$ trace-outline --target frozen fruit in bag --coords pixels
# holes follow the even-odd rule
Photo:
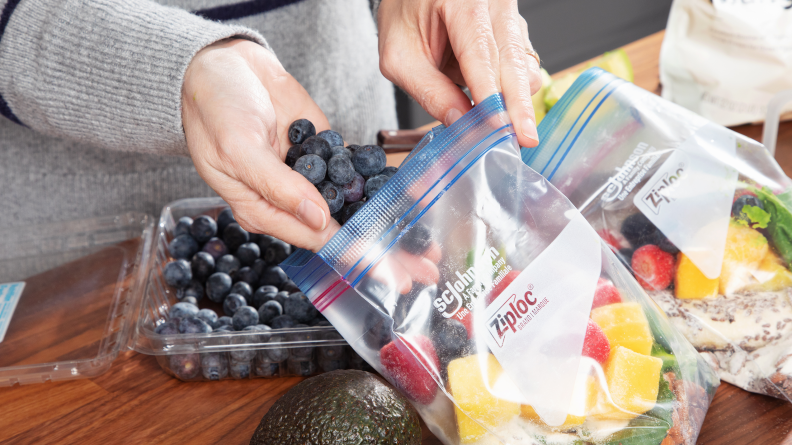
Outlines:
[[[728,295],[746,287],[752,280],[751,272],[757,269],[769,250],[767,239],[758,230],[732,222],[729,226],[727,236],[720,278],[719,290],[721,294]]]
[[[549,427],[554,430],[565,430],[582,425],[585,421],[588,414],[596,404],[599,391],[598,385],[596,380],[592,375],[585,378],[578,378],[575,383],[575,388],[570,405],[569,413],[562,425]],[[521,417],[540,423],[544,425],[544,423],[531,405],[521,405],[520,413]]]
[[[636,278],[643,288],[650,290],[661,290],[667,288],[671,282],[674,276],[675,261],[673,256],[656,245],[651,244],[647,244],[635,250],[632,256],[631,266],[635,273]]]
[[[385,370],[395,383],[408,397],[417,402],[425,404],[431,403],[437,391],[437,384],[431,375],[439,368],[439,361],[431,341],[424,336],[416,335],[414,336],[396,338],[380,350],[380,359]]]
[[[610,399],[603,402],[592,416],[602,419],[620,419],[629,420],[652,409],[656,403],[659,389],[660,373],[664,361],[660,358],[637,353],[621,346],[616,346],[605,366],[605,373]]]
[[[593,300],[592,309],[602,306],[610,304],[622,302],[621,296],[618,290],[611,281],[601,278],[598,281]]]
[[[792,287],[792,272],[784,266],[783,262],[780,257],[773,252],[768,250],[767,254],[759,265],[757,270],[753,272],[753,276],[757,281],[746,287],[746,290],[767,291],[773,292]]]
[[[615,350],[618,346],[622,346],[640,354],[649,354],[654,340],[646,317],[640,304],[636,302],[628,302],[626,303],[618,303],[600,307],[591,311],[591,318],[604,332],[610,343],[611,351]]]
[[[492,354],[478,354],[454,360],[448,364],[448,386],[456,404],[455,408],[456,420],[460,438],[463,443],[469,443],[479,439],[486,434],[487,430],[478,423],[485,424],[489,429],[502,425],[510,420],[520,412],[520,404],[495,397],[487,388],[492,387],[503,372],[501,365]],[[478,422],[474,421],[470,416],[474,417]]]
[[[611,348],[607,337],[600,327],[591,319],[589,319],[584,340],[582,355],[592,358],[598,362],[603,363],[608,359]]]
[[[675,279],[675,297],[683,299],[701,299],[716,296],[718,291],[719,281],[718,277],[714,279],[707,278],[699,268],[683,253],[679,253],[677,269]]]

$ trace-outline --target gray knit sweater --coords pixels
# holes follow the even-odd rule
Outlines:
[[[110,215],[132,210],[157,215],[164,204],[179,198],[214,195],[197,174],[188,156],[181,121],[180,94],[184,72],[195,53],[212,42],[233,36],[250,39],[272,49],[286,69],[304,86],[327,116],[332,126],[351,143],[373,143],[377,129],[396,127],[393,87],[379,72],[376,29],[369,0],[161,0],[160,4],[144,0],[0,0],[0,210],[0,226],[6,227]]]

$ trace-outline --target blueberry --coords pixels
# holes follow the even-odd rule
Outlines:
[[[274,362],[281,362],[285,360],[289,357],[288,349],[284,348],[268,348],[262,350],[262,358],[266,358]],[[272,335],[267,343],[279,344],[283,343],[285,339],[283,335]]]
[[[363,201],[358,201],[344,206],[341,211],[341,217],[340,224],[344,224],[366,203]]]
[[[369,200],[386,184],[389,178],[384,175],[377,175],[368,179],[365,184],[364,191],[365,197]]]
[[[283,310],[285,314],[291,316],[296,321],[300,323],[306,323],[315,318],[318,312],[308,298],[303,293],[300,292],[291,294],[285,303]]]
[[[267,248],[275,239],[274,237],[267,235],[262,235],[258,241],[257,243],[259,246],[261,254],[264,255],[265,252]]]
[[[277,265],[284,261],[292,252],[291,246],[283,241],[276,239],[274,239],[267,247],[263,254],[263,258],[265,262],[271,265]],[[270,283],[262,283],[266,285]]]
[[[178,324],[172,320],[160,324],[155,328],[154,333],[161,335],[171,335],[179,333],[178,328]]]
[[[265,236],[262,234],[255,233],[253,232],[249,232],[249,241],[258,245],[259,241],[262,236]]]
[[[222,237],[225,229],[229,224],[236,222],[235,218],[231,209],[229,208],[225,208],[219,213],[216,221],[217,223],[217,235]]]
[[[360,201],[364,195],[365,179],[359,173],[355,172],[355,176],[351,182],[347,184],[340,187],[346,203],[352,203]]]
[[[301,144],[306,139],[316,134],[315,126],[308,119],[298,119],[290,124],[288,131],[289,140],[294,144]]]
[[[228,250],[224,242],[220,239],[216,237],[213,237],[204,245],[202,251],[208,253],[216,260],[224,255],[228,254]]]
[[[343,195],[338,186],[329,181],[325,181],[316,186],[329,207],[330,213],[336,213],[342,208],[344,201]]]
[[[301,292],[300,288],[297,286],[295,282],[290,279],[282,286],[283,290],[288,292],[290,293]]]
[[[288,299],[290,294],[286,291],[281,291],[276,294],[274,299],[281,304],[282,307],[285,306],[285,303]]]
[[[213,329],[213,332],[234,332],[233,326],[229,325],[221,325]]]
[[[234,278],[235,280],[245,282],[252,286],[258,285],[260,279],[259,275],[256,271],[249,267],[242,267],[237,273]]]
[[[216,329],[222,326],[227,326],[233,329],[233,327],[232,318],[228,316],[220,316],[212,327]]]
[[[200,369],[200,356],[196,353],[192,353],[190,354],[178,354],[169,356],[169,365],[171,371],[175,374],[177,378],[184,380],[191,380],[198,376]]]
[[[211,326],[200,318],[193,316],[195,317],[190,317],[182,318],[179,324],[179,332],[183,334],[195,334],[208,333],[212,332]]]
[[[215,268],[216,272],[221,272],[226,274],[232,277],[234,277],[241,267],[240,261],[234,256],[229,254],[230,255],[225,255],[217,260]]]
[[[352,160],[355,170],[363,176],[375,176],[385,168],[387,162],[385,152],[381,147],[374,145],[365,145],[354,151],[353,150]]]
[[[205,353],[201,355],[201,367],[204,378],[211,380],[219,380],[228,376],[228,362],[224,353]]]
[[[287,368],[289,373],[294,375],[303,376],[309,376],[316,372],[316,365],[313,360],[307,359],[291,359],[287,361]]]
[[[397,172],[399,168],[391,166],[386,166],[380,173],[380,175],[384,175],[390,178],[394,176]]]
[[[223,301],[223,312],[228,316],[232,316],[236,313],[238,309],[246,305],[246,300],[242,295],[230,293],[225,298]]]
[[[344,156],[350,159],[351,160],[352,153],[349,149],[342,146],[332,146],[331,149],[331,158],[337,156]]]
[[[306,154],[298,159],[294,165],[293,169],[304,176],[307,180],[313,184],[319,184],[325,178],[327,166],[325,162],[321,157],[314,154]]]
[[[346,156],[338,155],[331,157],[327,164],[327,175],[332,182],[339,186],[348,184],[354,180],[355,176],[355,171],[350,158]]]
[[[377,312],[370,311],[364,319],[364,329],[365,333],[363,337],[365,344],[371,348],[376,350],[380,350],[384,346],[392,340],[393,330],[393,322],[390,317],[384,316]]]
[[[311,330],[305,328],[310,328],[304,324],[296,324],[293,329],[299,329],[301,330],[290,334],[287,337],[290,342],[308,344],[316,340],[316,334]],[[304,346],[302,347],[292,347],[290,352],[293,357],[306,359],[310,359],[312,356],[314,348],[313,346]]]
[[[318,365],[322,372],[331,372],[331,371],[348,369],[348,364],[347,360],[342,358],[343,359],[322,359],[318,361]]]
[[[320,357],[330,360],[336,360],[342,358],[344,354],[344,350],[343,345],[335,345],[333,346],[325,346],[317,348],[318,353]],[[320,337],[324,340],[343,342],[343,337],[336,331],[322,333]]]
[[[263,304],[269,301],[274,300],[277,293],[277,289],[273,286],[260,286],[254,294],[252,300],[252,306],[257,308],[261,308]]]
[[[262,259],[256,259],[251,267],[257,273],[259,277],[264,273],[264,271],[268,266],[266,262]]]
[[[269,324],[272,329],[281,329],[292,328],[296,323],[294,319],[290,316],[284,314],[273,318]]]
[[[238,224],[235,222],[233,223],[229,223],[223,233],[223,240],[230,251],[235,251],[243,244],[249,242],[249,233]]]
[[[297,160],[304,154],[302,151],[302,147],[299,143],[289,148],[285,159],[285,163],[291,168],[293,168]]]
[[[432,241],[432,236],[430,230],[422,224],[416,224],[399,240],[400,247],[405,251],[411,254],[421,256],[430,248]]]
[[[239,260],[242,266],[252,266],[255,260],[259,259],[260,255],[260,249],[258,245],[249,241],[248,243],[243,244],[236,250],[235,255]]]
[[[319,156],[322,160],[326,162],[329,160],[331,153],[331,146],[326,140],[317,136],[313,136],[306,139],[302,144],[302,148],[303,156],[312,154]]]
[[[344,142],[342,136],[338,132],[331,130],[325,130],[318,133],[317,136],[326,140],[331,147],[336,146],[343,146]]]
[[[288,279],[288,277],[284,271],[278,266],[271,266],[266,268],[264,274],[260,278],[259,285],[270,285],[275,287],[280,288],[285,284]]]
[[[283,315],[283,310],[282,306],[276,300],[271,300],[264,303],[259,309],[259,321],[263,323],[268,324],[276,317]]]
[[[192,218],[186,216],[180,218],[177,223],[173,231],[173,236],[176,237],[183,235],[189,235],[191,226],[193,222]]]
[[[194,219],[190,233],[194,239],[200,243],[204,243],[208,241],[217,234],[217,224],[214,219],[206,215],[202,215]]]
[[[197,299],[191,296],[186,296],[188,297],[184,297],[180,302],[183,302],[192,304],[196,305],[198,304]]]
[[[206,252],[198,252],[192,257],[191,264],[191,270],[194,278],[200,281],[205,281],[215,270],[215,260],[213,256]]]
[[[200,319],[207,323],[210,327],[214,327],[218,320],[218,316],[213,310],[209,309],[202,309],[198,311],[196,316]]]
[[[203,286],[200,282],[195,280],[191,280],[189,284],[183,288],[179,288],[176,293],[177,299],[184,302],[187,297],[192,298],[195,302],[195,304],[203,298],[204,294],[204,290]]]
[[[190,263],[183,259],[179,259],[168,263],[163,270],[163,276],[167,284],[173,287],[179,288],[187,286],[192,281],[192,275]]]
[[[675,255],[680,251],[673,242],[672,242],[659,230],[657,231],[658,237],[657,245],[660,249],[670,254]]]
[[[759,207],[757,208],[763,209],[763,206],[761,202],[756,196],[748,195],[742,195],[735,200],[732,207],[732,215],[736,220],[740,220],[745,222],[749,224],[749,225],[753,223],[747,215],[747,214],[743,212],[743,207],[748,206]]]
[[[638,212],[627,217],[623,222],[620,230],[622,234],[630,243],[633,248],[636,249],[646,244],[657,244],[658,233],[659,231],[643,213]]]
[[[253,292],[251,285],[244,281],[237,281],[232,287],[230,291],[231,294],[238,294],[244,297],[249,306],[252,301]]]
[[[347,146],[347,150],[348,148],[352,154],[353,153],[358,149],[360,148],[360,146],[355,144],[350,144]]]
[[[237,379],[244,379],[249,377],[251,368],[251,362],[239,362],[231,360],[229,368],[229,373],[232,378]]]
[[[232,361],[241,362],[248,362],[254,359],[256,355],[256,350],[249,348],[248,344],[253,343],[261,343],[261,339],[260,336],[255,335],[253,336],[237,336],[231,339],[231,344],[235,344],[246,345],[243,349],[241,348],[230,351],[230,357]],[[254,332],[260,331],[260,328],[254,325],[243,328],[243,331]]]
[[[443,319],[434,326],[432,338],[438,353],[446,363],[455,358],[460,357],[468,340],[467,331],[464,325],[458,320],[451,318],[447,319]]]
[[[229,294],[232,286],[232,279],[228,274],[221,272],[216,272],[207,279],[206,286],[206,294],[209,299],[217,303],[221,303],[225,297]]]
[[[197,241],[190,235],[181,235],[174,238],[168,245],[169,255],[175,259],[188,259],[190,258],[201,249]]]
[[[279,376],[280,371],[280,367],[279,363],[270,362],[268,357],[262,355],[264,351],[260,351],[254,370],[256,375],[262,377],[275,377]]]
[[[255,308],[248,306],[243,306],[237,309],[232,318],[233,320],[233,325],[234,329],[238,331],[244,329],[245,327],[258,324],[258,313]]]

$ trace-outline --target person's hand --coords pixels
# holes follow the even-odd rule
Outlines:
[[[470,101],[457,85],[467,86],[476,104],[493,94],[501,91],[521,146],[533,147],[539,144],[531,96],[541,88],[541,77],[537,60],[525,52],[532,49],[525,20],[518,13],[517,0],[474,0],[466,1],[430,0],[382,0],[378,13],[380,66],[383,75],[410,94],[428,113],[445,124],[450,125],[471,108]]]
[[[327,119],[302,86],[286,72],[273,53],[257,44],[246,40],[226,40],[206,47],[195,56],[186,71],[182,92],[182,118],[189,151],[198,173],[231,207],[237,222],[247,231],[268,234],[294,245],[316,251],[322,247],[340,227],[331,217],[327,204],[314,186],[283,162],[290,146],[287,133],[289,124],[299,118],[310,119],[319,131],[330,128]]]

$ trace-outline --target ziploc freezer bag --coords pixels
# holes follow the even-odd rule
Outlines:
[[[521,163],[518,144],[499,94],[483,101],[448,129],[438,129],[379,192],[361,208],[317,254],[299,250],[282,267],[355,350],[381,374],[410,398],[433,433],[446,444],[621,443],[694,443],[718,380],[687,341],[679,335],[572,204],[540,175]]]
[[[751,391],[788,399],[792,396],[792,271],[792,183],[762,145],[596,68],[584,72],[539,126],[539,147],[522,149],[522,159],[565,194],[632,272],[677,327],[718,371],[721,379]]]

